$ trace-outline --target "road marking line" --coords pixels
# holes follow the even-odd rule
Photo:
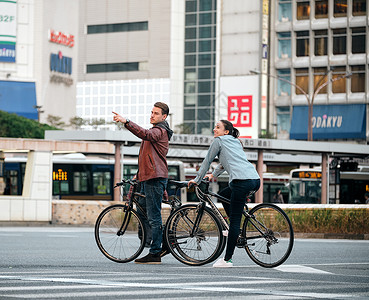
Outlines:
[[[284,272],[293,273],[299,273],[318,274],[333,274],[333,273],[325,271],[324,271],[310,267],[305,266],[301,265],[283,265],[275,268],[276,270]]]
[[[97,298],[95,297],[112,296],[122,296],[122,299],[127,296],[162,295],[164,296],[170,294],[197,294],[200,292],[196,290],[193,291],[189,290],[184,292],[183,290],[179,291],[180,290],[164,290],[166,291],[159,290],[131,291],[124,290],[120,291],[105,291],[101,292],[97,291],[91,292],[86,292],[64,293],[60,293],[38,294],[39,293],[33,294],[18,294],[4,295],[4,296],[17,298],[34,299],[39,299],[43,298],[50,299],[60,298],[85,297],[92,297]]]
[[[183,286],[194,286],[213,285],[215,281],[207,282],[197,282],[175,283],[143,283],[111,281],[105,280],[81,279],[77,278],[45,277],[22,276],[0,275],[0,279],[10,279],[28,281],[41,281],[69,283],[74,283],[90,285],[105,286],[128,287],[153,288],[178,288],[178,285]],[[289,280],[276,280],[269,278],[266,280],[259,280],[237,281],[229,281],[221,283],[216,283],[216,285],[228,285],[232,284],[237,285],[265,284],[266,282],[273,283],[283,283],[292,282]]]

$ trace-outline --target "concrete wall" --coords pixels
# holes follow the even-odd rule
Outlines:
[[[28,155],[28,159],[26,167],[22,196],[0,196],[0,221],[51,221],[51,204],[52,182],[52,152],[38,152],[30,151]]]

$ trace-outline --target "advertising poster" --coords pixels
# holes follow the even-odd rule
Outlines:
[[[16,59],[16,12],[17,2],[15,1],[4,0],[0,0],[0,62],[7,62],[14,63]]]
[[[255,76],[233,76],[221,77],[220,82],[220,101],[218,104],[218,109],[220,113],[220,119],[225,118],[232,122],[235,127],[237,127],[240,132],[240,136],[244,138],[258,138],[259,126],[259,91],[258,86],[259,80],[257,75]]]

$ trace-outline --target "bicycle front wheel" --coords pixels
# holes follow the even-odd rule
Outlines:
[[[145,227],[143,227],[142,221],[135,210],[128,209],[125,205],[117,204],[109,207],[102,211],[97,220],[95,226],[95,239],[98,247],[105,256],[111,260],[120,263],[124,263],[132,261],[140,255],[144,248],[145,243],[145,231],[141,229]]]
[[[184,205],[176,210],[168,219],[165,229],[165,237],[169,248],[174,257],[181,262],[188,265],[202,265],[213,261],[220,255],[224,248],[225,244],[225,239],[222,234],[222,227],[220,222],[214,213],[209,208],[205,207],[204,208],[202,215],[199,215],[199,207],[196,205]],[[196,226],[196,219],[199,218],[198,226]]]
[[[282,209],[275,205],[266,203],[263,203],[256,206],[252,209],[249,212],[250,217],[246,217],[243,226],[242,234],[246,242],[245,249],[249,257],[260,266],[269,268],[278,266],[287,260],[292,250],[294,241],[294,235],[291,222],[286,214]]]

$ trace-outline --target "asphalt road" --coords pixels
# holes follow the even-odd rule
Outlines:
[[[110,261],[101,254],[96,246],[91,228],[68,228],[46,227],[42,228],[22,227],[0,227],[0,299],[152,299],[186,299],[190,298],[205,299],[369,299],[369,241],[297,239],[291,257],[281,266],[274,269],[265,269],[254,264],[242,249],[237,249],[233,260],[235,267],[230,269],[215,269],[208,265],[200,267],[192,267],[181,264],[171,256],[164,256],[161,265],[139,265],[132,263],[120,264]]]

